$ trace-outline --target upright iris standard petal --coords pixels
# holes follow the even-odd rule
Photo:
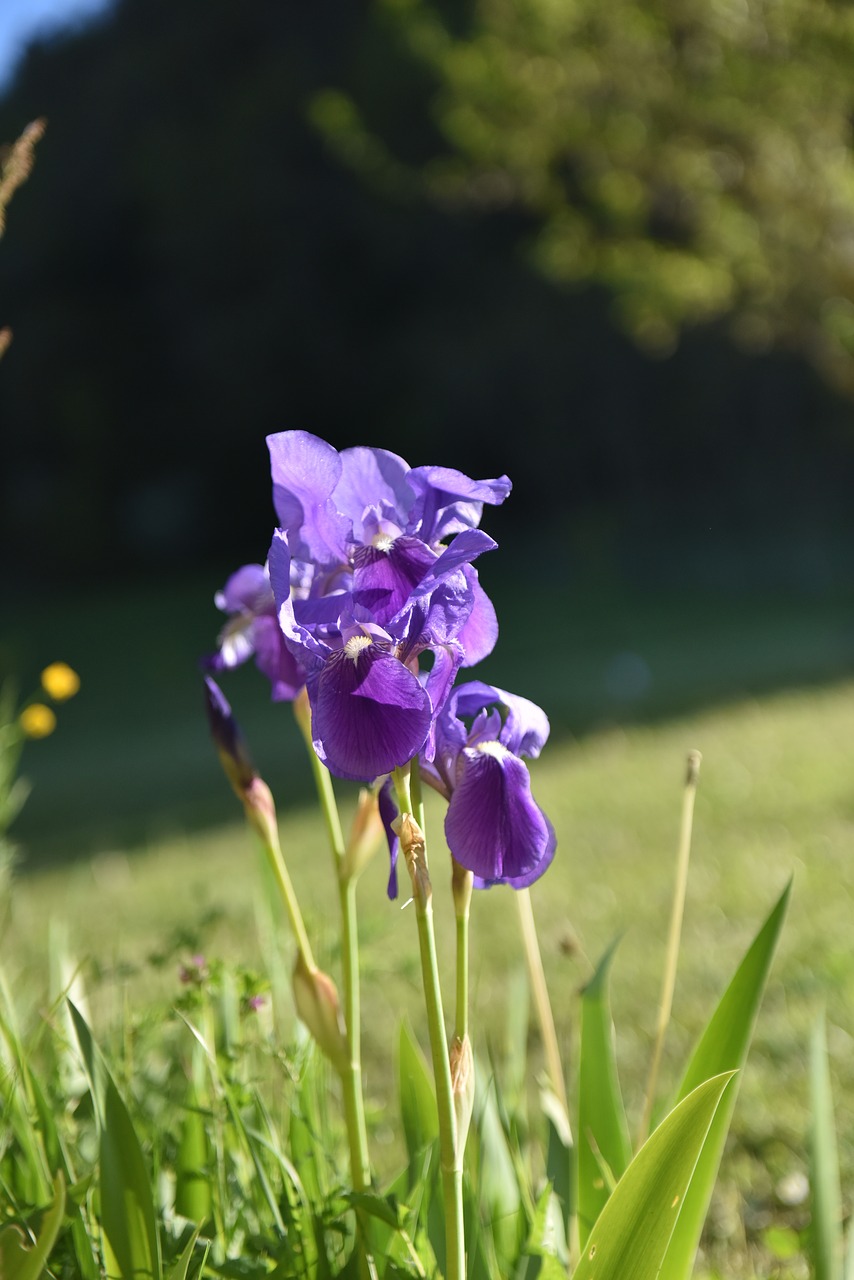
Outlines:
[[[363,522],[367,511],[388,511],[397,516],[396,524],[403,528],[414,500],[413,491],[407,483],[408,464],[397,455],[385,450],[360,446],[344,450],[340,454],[342,473],[335,491],[335,500],[337,508],[352,520],[354,536],[357,541],[369,541],[364,535]]]
[[[480,521],[483,504],[500,505],[513,488],[507,476],[503,476],[496,479],[476,481],[453,469],[435,466],[421,466],[410,471],[407,481],[417,496],[411,515],[411,529],[428,542],[440,541],[451,534],[476,527]]]
[[[330,655],[320,670],[309,676],[308,688],[312,709],[312,732],[315,748],[332,773],[354,780],[369,781],[405,764],[419,753],[429,731],[433,711],[429,696],[412,672],[389,651],[366,636],[354,636],[347,641],[344,648]]]
[[[445,821],[445,830],[448,846],[458,863],[474,873],[482,888],[497,883],[508,883],[517,888],[525,887],[541,876],[552,860],[556,846],[555,830],[532,797],[528,772],[522,761],[496,742],[464,748],[457,760],[457,776]]]
[[[550,730],[548,718],[539,706],[527,699],[480,681],[470,681],[455,690],[453,696],[453,714],[467,718],[472,717],[489,705],[496,704],[504,710],[504,723],[499,736],[500,743],[515,755],[537,758],[548,738]]]
[[[295,554],[323,566],[333,564],[345,558],[346,544],[352,536],[352,522],[338,510],[333,498],[333,493],[342,473],[342,464],[337,451],[323,440],[304,431],[289,431],[271,435],[266,439],[270,453],[275,507],[282,527],[290,533]]]

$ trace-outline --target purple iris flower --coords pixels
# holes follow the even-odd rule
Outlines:
[[[249,564],[243,566],[230,576],[222,590],[215,595],[215,604],[230,617],[218,636],[218,651],[204,660],[203,667],[217,672],[239,666],[253,656],[259,669],[271,682],[273,700],[292,700],[305,683],[305,672],[286,645],[277,618],[274,598],[266,565]]]
[[[477,529],[484,503],[501,504],[512,488],[507,477],[475,481],[453,469],[430,466],[411,468],[397,455],[385,450],[359,447],[337,452],[331,445],[304,431],[289,431],[268,436],[275,507],[294,560],[312,562],[326,585],[352,591],[354,604],[366,608],[374,621],[385,627],[428,573],[431,562],[460,546],[457,554],[469,601],[466,620],[457,637],[463,649],[463,665],[473,665],[492,652],[497,636],[495,612],[470,561],[496,544]],[[455,539],[447,549],[442,544],[450,537]]]
[[[269,552],[270,572],[285,640],[307,673],[306,686],[312,711],[312,736],[315,750],[333,774],[367,782],[408,762],[431,740],[436,712],[445,698],[464,654],[454,635],[471,609],[471,594],[450,550],[432,561],[430,570],[385,627],[376,622],[354,591],[316,599],[298,600],[289,589],[290,553],[287,534],[280,530],[275,536]],[[435,664],[422,680],[417,673],[417,655],[429,646],[435,646]]]
[[[423,750],[431,758],[435,747],[435,721],[460,667],[480,660],[492,649],[498,632],[493,608],[479,584],[472,560],[497,544],[476,527],[484,502],[502,502],[511,488],[507,479],[476,481],[448,468],[410,468],[398,456],[384,450],[357,448],[339,452],[309,433],[294,430],[269,437],[276,509],[282,524],[269,551],[269,573],[282,633],[292,654],[306,671],[315,750],[333,774],[366,782],[407,762]],[[313,566],[309,591],[294,591],[294,564]],[[428,649],[434,657],[430,670],[420,677],[417,658]]]
[[[543,874],[555,855],[556,837],[551,823],[533,799],[528,771],[520,756],[537,757],[550,734],[546,713],[530,701],[483,682],[468,682],[453,690],[437,721],[435,758],[431,761],[421,758],[421,776],[449,800],[444,830],[450,852],[460,865],[473,872],[475,887],[485,888],[495,884],[507,884],[516,889],[527,887]],[[396,894],[394,871],[390,883],[390,897]],[[386,795],[384,819],[387,815],[389,799]]]

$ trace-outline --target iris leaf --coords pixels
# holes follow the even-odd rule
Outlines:
[[[619,1180],[631,1160],[631,1146],[617,1072],[613,1028],[608,991],[610,967],[617,943],[606,952],[582,994],[581,1011],[581,1039],[579,1055],[578,1182],[579,1241],[583,1245],[608,1199],[614,1182]]]
[[[756,936],[727,988],[690,1059],[676,1101],[683,1099],[703,1081],[722,1072],[740,1070],[744,1064],[771,964],[787,909],[791,888],[790,881]],[[716,1113],[710,1134],[699,1160],[661,1271],[661,1280],[690,1280],[694,1259],[711,1197],[737,1094],[737,1087],[732,1087]]]
[[[733,1075],[727,1072],[701,1084],[671,1112],[638,1152],[607,1202],[585,1244],[583,1255],[571,1280],[649,1280],[657,1280],[688,1189],[721,1099]]]

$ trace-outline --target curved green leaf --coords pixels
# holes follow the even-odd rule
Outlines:
[[[725,1071],[739,1071],[744,1064],[771,964],[787,909],[791,888],[790,880],[744,957],[705,1030],[690,1060],[676,1099],[684,1099],[700,1082]],[[716,1114],[711,1131],[696,1170],[661,1272],[661,1280],[689,1280],[704,1221],[707,1213],[737,1094],[737,1087],[732,1087]]]
[[[580,1242],[583,1246],[616,1183],[624,1173],[631,1159],[631,1146],[617,1071],[613,1029],[608,992],[609,971],[616,947],[616,941],[602,958],[592,978],[582,992],[581,1013],[581,1037],[579,1055],[578,1178],[577,1198]]]
[[[696,1165],[720,1102],[733,1073],[726,1073],[703,1083],[671,1112],[639,1151],[608,1200],[587,1241],[572,1280],[657,1280]]]
[[[403,1020],[399,1029],[397,1062],[399,1095],[402,1122],[410,1169],[415,1169],[419,1164],[417,1157],[438,1138],[439,1130],[437,1107],[429,1068],[408,1024]]]
[[[43,1218],[39,1235],[34,1245],[30,1246],[24,1242],[23,1235],[16,1226],[7,1227],[0,1234],[0,1275],[3,1280],[41,1280],[51,1251],[57,1239],[64,1215],[66,1197],[64,1180],[61,1174],[57,1174],[54,1184],[54,1199],[50,1208]]]
[[[196,1228],[179,1257],[175,1262],[168,1274],[167,1280],[186,1280],[190,1263],[200,1232],[200,1228]],[[197,1274],[201,1275],[208,1252],[209,1244],[203,1250],[202,1265]]]

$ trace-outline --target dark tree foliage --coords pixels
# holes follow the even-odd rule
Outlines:
[[[844,530],[853,468],[846,409],[791,358],[740,354],[714,327],[695,332],[667,362],[651,362],[611,323],[612,291],[606,279],[570,289],[533,269],[523,248],[542,235],[548,216],[533,202],[436,200],[457,154],[433,108],[443,69],[389,10],[332,0],[320,6],[226,0],[124,0],[80,35],[34,45],[0,108],[0,137],[14,138],[29,118],[48,117],[36,171],[9,211],[10,234],[0,248],[0,327],[9,323],[16,336],[0,372],[4,464],[0,476],[0,530],[9,566],[22,580],[122,574],[225,557],[263,558],[273,521],[262,438],[270,431],[301,426],[341,446],[362,441],[395,449],[414,464],[439,460],[479,474],[511,473],[517,492],[490,527],[515,519],[558,536],[557,559],[577,545],[636,548],[639,531],[675,544],[711,527],[729,536],[782,525]],[[471,38],[474,8],[448,2],[442,19],[453,37]],[[341,164],[329,134],[358,151],[357,166]],[[444,175],[429,195],[413,174]]]

